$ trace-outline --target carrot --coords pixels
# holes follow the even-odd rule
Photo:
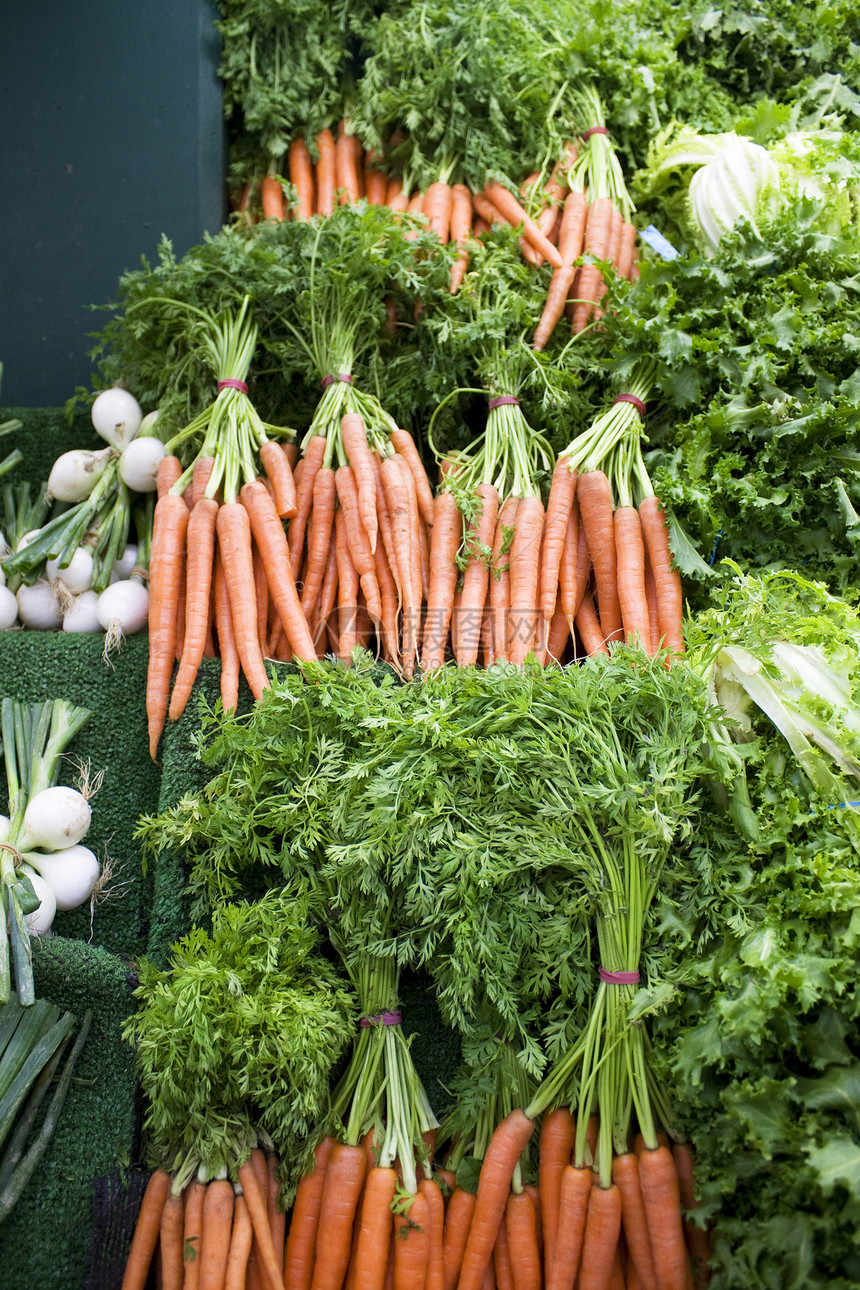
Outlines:
[[[285,215],[284,197],[283,190],[280,180],[276,176],[268,175],[261,180],[261,195],[264,220],[274,220],[278,222],[283,222]]]
[[[280,1187],[278,1176],[278,1158],[272,1151],[266,1154],[266,1161],[268,1177],[267,1209],[275,1254],[279,1265],[283,1266],[285,1239],[286,1217],[284,1211],[279,1208],[277,1203]]]
[[[395,1264],[395,1243],[393,1239],[390,1239],[389,1246],[388,1260],[386,1266],[384,1286],[386,1290],[394,1290]],[[392,1235],[394,1232],[394,1224],[392,1219]]]
[[[253,1227],[244,1194],[240,1192],[235,1195],[233,1225],[227,1262],[224,1290],[246,1290],[246,1272],[253,1236]]]
[[[539,1258],[543,1267],[544,1246],[543,1241],[542,1216],[541,1201],[538,1185],[525,1183],[523,1185],[523,1192],[531,1198],[534,1207],[536,1218],[536,1235]]]
[[[504,502],[499,513],[493,544],[489,585],[489,598],[493,619],[493,645],[496,662],[508,660],[508,648],[510,609],[510,550],[519,500],[515,497],[509,497]]]
[[[251,1150],[249,1161],[257,1181],[266,1215],[266,1225],[270,1232],[268,1221],[268,1202],[269,1180],[265,1154],[258,1146]],[[266,1278],[260,1244],[255,1233],[253,1238],[247,1273],[248,1290],[263,1290]]]
[[[466,536],[467,564],[464,574],[459,616],[457,662],[460,667],[473,666],[477,660],[484,607],[487,596],[489,573],[487,556],[492,550],[498,517],[498,492],[492,484],[480,483],[474,491],[480,500],[481,508],[477,520],[470,525]]]
[[[429,185],[424,198],[423,213],[427,219],[431,231],[435,233],[442,243],[447,243],[449,239],[453,197],[451,185],[443,181],[437,181]]]
[[[357,644],[357,620],[359,580],[350,552],[343,509],[338,508],[335,515],[336,543],[338,578],[338,656],[345,662],[349,663],[353,650]]]
[[[273,488],[275,505],[279,517],[289,519],[296,515],[296,488],[291,468],[280,444],[267,439],[259,448],[259,456],[267,477]]]
[[[456,1185],[456,1175],[449,1170],[434,1163],[434,1176],[438,1179],[439,1183],[448,1189],[448,1193],[452,1193]]]
[[[541,635],[541,643],[545,642],[549,627],[549,623],[555,611],[558,592],[560,568],[568,529],[568,521],[573,505],[577,479],[576,472],[570,469],[568,459],[560,456],[554,469],[547,505],[539,570],[539,607],[544,626]]]
[[[590,1117],[586,1129],[586,1139],[591,1158],[592,1160],[596,1158],[599,1134],[600,1120],[599,1114],[593,1113]]]
[[[460,248],[458,256],[452,267],[449,285],[449,292],[454,295],[458,290],[468,267],[469,257],[465,244],[471,230],[472,218],[472,205],[471,194],[465,185],[455,183],[451,190],[451,205],[449,234],[451,240]]]
[[[164,1170],[156,1169],[149,1179],[144,1194],[124,1273],[121,1290],[143,1290],[152,1258],[159,1240],[162,1215],[172,1183],[171,1176]]]
[[[381,642],[386,659],[395,667],[399,665],[399,648],[397,618],[398,610],[398,601],[396,584],[391,570],[383,543],[378,543],[374,557],[376,578],[379,589],[381,602]]]
[[[560,608],[567,621],[572,636],[575,616],[578,609],[576,576],[577,570],[577,556],[579,540],[579,512],[578,503],[574,495],[568,521],[559,569],[559,600]]]
[[[413,617],[416,658],[420,647],[421,609],[429,588],[429,546],[418,506],[417,492],[412,474],[408,465],[398,453],[393,459],[397,465],[406,490],[408,505],[410,533],[409,554],[411,558],[410,578],[413,596]]]
[[[326,570],[333,527],[336,499],[335,471],[330,467],[320,467],[316,475],[313,488],[313,504],[308,521],[307,566],[301,598],[301,606],[305,616],[309,617],[317,602]]]
[[[203,1220],[203,1206],[208,1185],[194,1179],[188,1186],[185,1209],[183,1246],[184,1250],[184,1275],[183,1290],[198,1290],[201,1259]]]
[[[637,1132],[634,1139],[634,1150],[637,1156],[641,1156],[645,1151],[649,1149],[641,1132]],[[664,1146],[668,1149],[670,1145],[670,1140],[665,1132],[660,1131],[655,1134],[656,1141],[658,1146]]]
[[[169,714],[171,720],[177,720],[184,710],[191,693],[203,655],[209,618],[211,588],[215,542],[215,526],[219,505],[215,500],[203,498],[194,506],[187,524],[187,539],[185,632],[182,657],[170,701]]]
[[[283,1281],[292,1290],[310,1290],[311,1285],[321,1204],[327,1167],[334,1141],[331,1137],[324,1137],[315,1149],[313,1170],[301,1178],[297,1188],[285,1250]]]
[[[562,1175],[569,1163],[575,1134],[575,1123],[568,1108],[560,1107],[544,1116],[541,1125],[539,1145],[539,1187],[541,1195],[543,1238],[547,1270],[552,1261],[558,1228]]]
[[[495,659],[493,644],[493,625],[492,610],[487,600],[484,609],[481,624],[481,664],[485,669],[494,665]]]
[[[683,620],[683,599],[680,575],[677,569],[672,569],[672,558],[665,515],[659,498],[653,496],[643,499],[639,506],[640,519],[656,588],[658,627],[663,647],[676,653],[684,653]]]
[[[318,1241],[311,1290],[340,1290],[348,1266],[353,1222],[365,1176],[366,1156],[363,1148],[335,1143],[331,1150],[326,1171],[319,1216],[318,1230],[325,1233],[325,1241]]]
[[[221,673],[220,690],[224,711],[235,710],[238,702],[238,690],[239,660],[233,632],[231,611],[220,552],[215,557],[214,579],[215,617],[221,663]]]
[[[621,1229],[621,1197],[617,1187],[613,1184],[605,1188],[596,1183],[589,1192],[588,1207],[579,1273],[576,1290],[609,1290],[612,1267]]]
[[[393,1227],[391,1208],[397,1183],[397,1173],[391,1168],[380,1168],[369,1165],[362,1204],[358,1242],[356,1250],[356,1290],[383,1290]]]
[[[358,504],[361,520],[369,539],[371,554],[375,551],[378,531],[378,520],[376,506],[375,468],[372,453],[368,445],[364,422],[359,414],[349,413],[341,418],[341,438],[354,473],[358,496]]]
[[[610,198],[598,198],[589,204],[586,224],[584,254],[600,261],[607,260],[610,247],[613,203]],[[606,289],[601,270],[597,264],[589,263],[582,267],[578,276],[576,289],[577,301],[574,306],[571,330],[575,335],[586,326],[594,305],[599,301]]]
[[[609,653],[605,640],[603,631],[598,619],[590,590],[586,589],[575,618],[575,625],[587,655],[591,656],[598,653],[605,654]]]
[[[545,667],[551,663],[561,664],[566,647],[571,635],[569,623],[560,606],[560,597],[556,609],[550,622],[547,643]]]
[[[565,146],[564,154],[554,165],[543,191],[547,205],[536,217],[536,223],[543,233],[552,240],[551,233],[554,221],[568,194],[568,182],[570,169],[576,159],[577,153],[576,145],[569,141]]]
[[[394,562],[392,570],[396,577],[400,591],[403,615],[402,648],[402,664],[406,675],[409,679],[413,674],[417,643],[417,608],[416,599],[420,594],[420,588],[416,589],[413,582],[413,568],[411,552],[412,533],[408,490],[396,454],[383,460],[380,472],[391,521]]]
[[[472,234],[474,238],[480,240],[488,230],[489,226],[487,222],[479,216],[473,222]]]
[[[518,1161],[530,1138],[534,1128],[534,1121],[528,1118],[521,1109],[516,1109],[503,1119],[494,1132],[486,1151],[480,1174],[476,1203],[458,1282],[458,1290],[480,1290],[484,1273],[491,1259],[493,1247],[504,1212],[512,1177]]]
[[[406,204],[408,204],[408,195],[404,190],[402,177],[396,176],[392,176],[388,181],[385,200],[385,204],[394,209],[405,209]],[[394,202],[399,203],[395,208]],[[403,203],[402,207],[400,204],[401,200]]]
[[[150,555],[149,650],[146,696],[150,755],[154,759],[168,709],[169,689],[175,654],[179,584],[182,567],[181,553],[184,548],[189,515],[188,509],[182,497],[168,493],[156,503]]]
[[[287,460],[291,470],[295,473],[299,459],[299,449],[297,444],[293,441],[281,443],[282,451]]]
[[[378,168],[379,155],[375,149],[371,149],[366,155],[364,164],[365,194],[369,205],[386,205],[389,182],[387,175]]]
[[[317,607],[318,623],[315,639],[319,640],[320,635],[328,624],[337,600],[338,574],[336,540],[336,533],[333,525],[329,546],[325,573]]]
[[[515,1290],[508,1237],[505,1223],[501,1223],[493,1251],[493,1268],[497,1290]]]
[[[650,630],[651,654],[657,653],[659,639],[658,614],[656,586],[646,546],[644,562],[645,570],[645,592],[648,603]]]
[[[655,1271],[639,1173],[639,1159],[634,1152],[627,1152],[614,1158],[612,1164],[612,1179],[618,1188],[621,1198],[623,1227],[629,1258],[636,1267],[638,1279],[643,1290],[659,1290]]]
[[[538,351],[544,347],[561,317],[566,303],[570,295],[576,273],[574,262],[581,254],[586,221],[587,205],[585,194],[580,191],[572,191],[565,200],[560,226],[558,248],[563,264],[554,270],[543,311],[535,332],[533,347]]]
[[[200,1262],[199,1290],[223,1290],[232,1229],[234,1202],[234,1188],[228,1180],[214,1180],[207,1185],[203,1208],[203,1221]]]
[[[369,613],[374,623],[380,623],[382,612],[379,586],[376,579],[374,556],[371,551],[369,538],[360,518],[358,493],[353,469],[349,466],[340,466],[335,473],[336,488],[343,518],[345,536],[353,564],[358,575]],[[375,509],[375,475],[373,481],[374,511]]]
[[[426,1197],[419,1191],[412,1199],[407,1216],[399,1214],[394,1217],[395,1247],[395,1290],[422,1290],[427,1274],[429,1250],[428,1205]]]
[[[614,513],[614,524],[617,561],[617,587],[625,638],[628,643],[637,644],[648,653],[652,653],[650,618],[645,586],[644,547],[641,525],[637,508],[630,506],[617,508]]]
[[[622,230],[624,222],[621,212],[613,205],[611,214],[610,237],[607,258],[618,274],[618,258],[621,244]]]
[[[425,1286],[427,1290],[444,1290],[443,1238],[444,1234],[445,1204],[437,1182],[423,1178],[419,1184],[419,1192],[425,1199],[427,1203],[428,1251],[428,1260]]]
[[[286,634],[297,658],[311,660],[317,657],[292,576],[286,536],[273,502],[260,480],[245,483],[241,490],[241,502],[249,516],[251,529],[261,555],[270,591]]]
[[[509,655],[511,663],[521,664],[533,648],[538,616],[538,577],[541,542],[544,520],[544,509],[539,497],[525,497],[520,499],[517,509],[514,533],[510,553],[510,628]]]
[[[696,1290],[705,1290],[711,1279],[711,1273],[708,1266],[711,1256],[709,1231],[684,1216],[683,1223],[687,1247],[692,1260]],[[686,1143],[674,1143],[671,1148],[678,1176],[681,1201],[684,1211],[691,1212],[698,1208],[700,1203],[695,1194],[694,1177],[694,1164],[690,1146]]]
[[[616,1248],[611,1270],[609,1290],[627,1290],[627,1286],[621,1252],[620,1243]]]
[[[514,1290],[542,1290],[542,1274],[538,1247],[537,1222],[535,1207],[530,1196],[524,1190],[520,1195],[512,1194],[508,1196],[505,1211],[505,1224]]]
[[[622,225],[617,261],[617,271],[619,276],[626,279],[631,277],[637,230],[633,224],[625,221]]]
[[[389,567],[398,589],[398,597],[401,596],[399,581],[399,574],[396,563],[393,541],[391,516],[382,479],[381,468],[381,462],[377,456],[373,454],[376,490],[377,518],[383,546]]]
[[[577,485],[580,516],[594,569],[601,629],[606,642],[622,639],[622,623],[617,584],[617,563],[613,517],[612,491],[607,477],[602,471],[594,470],[580,474]]]
[[[258,636],[251,545],[251,524],[248,511],[242,503],[224,503],[217,511],[216,527],[231,611],[235,642],[243,672],[256,698],[260,698],[270,683],[263,665]]]
[[[481,1290],[496,1290],[496,1286],[493,1262],[491,1258],[483,1275]]]
[[[421,215],[423,212],[424,194],[417,190],[409,199],[407,207],[407,213],[411,215]]]
[[[568,1164],[563,1168],[559,1190],[559,1206],[553,1254],[547,1254],[546,1282],[547,1290],[572,1290],[579,1268],[585,1229],[589,1199],[592,1188],[592,1175],[589,1168],[577,1168]]]
[[[269,1226],[265,1200],[252,1163],[249,1159],[238,1170],[238,1179],[241,1184],[252,1223],[261,1270],[264,1275],[264,1283],[268,1283],[271,1290],[283,1290],[283,1279],[281,1266],[276,1258]]]
[[[515,227],[522,224],[525,238],[553,267],[561,267],[562,260],[558,250],[541,231],[535,222],[525,211],[512,193],[496,181],[485,186],[485,193],[503,217]]]
[[[503,224],[508,222],[486,192],[472,194],[472,202],[475,213],[484,221],[488,228],[497,223]],[[477,226],[474,231],[477,237]]]
[[[314,213],[315,201],[313,165],[308,148],[303,138],[299,136],[291,142],[288,152],[288,165],[290,181],[296,189],[297,201],[292,214],[295,220],[304,222],[310,220]]]
[[[316,215],[330,215],[335,207],[336,173],[335,142],[330,130],[326,128],[318,134],[315,141],[319,156],[316,168]]]
[[[157,499],[160,500],[173,486],[183,473],[181,463],[175,455],[166,455],[158,464],[156,477],[157,491]]]
[[[184,1215],[184,1193],[175,1193],[171,1190],[167,1196],[161,1216],[159,1244],[163,1290],[182,1290],[184,1267],[183,1253]]]
[[[653,1150],[645,1149],[638,1158],[641,1188],[657,1283],[661,1290],[686,1290],[689,1267],[682,1222],[679,1180],[672,1153],[667,1146],[659,1146]]]
[[[476,1203],[476,1196],[470,1192],[455,1186],[447,1204],[443,1237],[443,1274],[444,1290],[455,1290],[459,1277],[464,1253]]]
[[[592,566],[585,531],[580,522],[576,557],[575,590],[575,595],[577,610],[588,588],[592,570]]]
[[[427,474],[412,436],[407,430],[396,429],[391,432],[390,438],[395,450],[407,464],[412,475],[416,490],[420,512],[427,525],[432,526],[434,522],[434,495]]]

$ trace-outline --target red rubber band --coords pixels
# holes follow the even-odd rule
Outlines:
[[[519,399],[513,396],[501,396],[490,399],[488,403],[488,410],[493,410],[501,406],[508,405],[519,405]]]
[[[402,1020],[402,1012],[398,1011],[385,1012],[376,1016],[366,1017],[361,1018],[359,1023],[361,1028],[368,1028],[374,1025],[383,1025],[387,1026],[400,1025]]]
[[[231,388],[239,390],[242,394],[248,394],[248,389],[247,384],[242,380],[231,378],[227,378],[217,383],[217,391],[219,392],[227,388]]]
[[[599,966],[598,970],[598,974],[600,981],[607,984],[628,985],[633,985],[640,983],[640,974],[638,971],[630,972],[610,972]]]
[[[608,135],[610,130],[605,126],[597,125],[587,129],[581,136],[584,142],[590,137],[595,134]]]
[[[351,385],[353,382],[353,378],[350,374],[341,373],[336,375],[328,375],[322,378],[321,385],[323,389],[336,382],[343,382]]]
[[[625,402],[633,405],[643,419],[646,414],[646,404],[636,396],[631,394],[622,394],[613,399],[613,404]]]

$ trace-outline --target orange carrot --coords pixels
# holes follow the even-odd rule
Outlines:
[[[291,468],[280,444],[267,439],[259,448],[259,456],[267,477],[273,488],[275,505],[279,517],[289,519],[296,515],[296,488]]]
[[[562,260],[558,250],[541,231],[535,222],[525,211],[512,193],[496,181],[485,186],[485,193],[503,217],[515,227],[522,224],[525,238],[553,267],[561,267]]]
[[[554,270],[547,294],[547,299],[535,333],[533,347],[538,351],[544,347],[561,317],[570,294],[576,274],[574,263],[581,253],[587,213],[587,202],[584,192],[574,190],[566,197],[560,225],[558,248],[563,264]]]
[[[500,1225],[493,1251],[493,1268],[497,1290],[515,1290],[508,1237],[505,1222]]]
[[[423,213],[427,219],[431,231],[435,233],[442,243],[447,243],[449,239],[453,197],[451,185],[442,181],[438,181],[429,185],[424,198]]]
[[[366,1159],[364,1149],[335,1143],[331,1151],[326,1171],[319,1217],[318,1230],[325,1233],[325,1241],[317,1243],[311,1290],[340,1290],[348,1266],[355,1213],[365,1177]]]
[[[559,1205],[554,1252],[547,1259],[546,1290],[572,1290],[579,1268],[585,1229],[589,1198],[592,1188],[592,1175],[590,1169],[574,1167],[568,1164],[562,1171],[559,1193]]]
[[[533,648],[538,618],[538,577],[541,542],[544,520],[544,509],[539,497],[525,497],[520,499],[516,513],[515,528],[510,553],[510,624],[509,657],[511,663],[521,664]]]
[[[608,654],[608,649],[605,640],[603,630],[598,619],[590,590],[586,589],[575,617],[575,625],[587,655],[591,656],[597,653]]]
[[[550,621],[555,611],[559,583],[560,569],[568,527],[569,516],[572,510],[577,480],[576,472],[570,469],[569,459],[560,456],[554,469],[547,505],[540,559],[539,578],[539,606],[543,627],[539,642],[541,652],[546,641]]]
[[[667,1146],[659,1146],[653,1150],[644,1149],[638,1159],[641,1188],[657,1283],[661,1290],[685,1290],[689,1273],[689,1267],[682,1222],[679,1180],[672,1153]]]
[[[303,457],[301,475],[295,474],[296,494],[296,513],[289,525],[288,536],[291,563],[294,579],[298,579],[301,567],[301,560],[307,523],[312,504],[314,483],[317,473],[322,465],[327,444],[326,436],[314,436],[310,441]]]
[[[389,185],[388,177],[376,167],[377,156],[374,149],[367,153],[364,167],[365,187],[365,194],[369,205],[387,205],[387,193]]]
[[[708,1265],[711,1257],[709,1231],[685,1217],[683,1221],[686,1243],[692,1260],[696,1290],[706,1290],[711,1278],[711,1273]],[[699,1208],[700,1203],[695,1194],[694,1177],[694,1164],[690,1146],[686,1143],[674,1143],[671,1148],[678,1176],[681,1201],[684,1211],[691,1212]]]
[[[341,418],[341,437],[353,471],[357,488],[359,513],[370,543],[371,555],[375,550],[378,531],[378,519],[376,505],[375,467],[372,453],[368,445],[364,422],[359,414],[349,413]]]
[[[261,481],[256,480],[245,484],[241,490],[241,502],[248,514],[254,539],[260,551],[270,591],[286,634],[297,658],[311,660],[317,657],[292,576],[286,535],[272,500]],[[233,615],[238,647],[238,627]]]
[[[299,460],[299,449],[297,443],[293,441],[281,443],[282,450],[295,477],[295,472],[297,468]]]
[[[636,1266],[637,1274],[642,1290],[658,1290],[639,1172],[639,1159],[633,1151],[614,1157],[612,1164],[612,1179],[618,1188],[621,1198],[623,1227],[629,1259]]]
[[[598,602],[598,609],[602,633],[607,642],[621,640],[622,624],[617,585],[617,569],[611,485],[603,471],[595,470],[580,474],[577,484],[580,518],[585,534],[594,570]]]
[[[215,593],[215,617],[221,663],[221,675],[220,688],[223,707],[225,711],[235,711],[238,700],[239,659],[233,632],[231,611],[220,553],[216,553],[214,577]]]
[[[217,512],[216,527],[230,605],[235,642],[243,672],[256,698],[260,698],[270,683],[263,664],[258,635],[251,544],[251,524],[247,508],[239,502],[222,504]]]
[[[207,1185],[203,1208],[203,1225],[200,1258],[199,1290],[223,1290],[232,1229],[234,1202],[234,1188],[228,1180],[214,1180]]]
[[[622,230],[624,222],[621,212],[613,205],[611,214],[610,237],[607,258],[618,274],[618,258],[621,244]]]
[[[644,546],[639,514],[634,506],[616,508],[614,515],[618,596],[626,642],[636,644],[648,653],[652,653],[650,617],[645,587]]]
[[[472,194],[472,202],[475,213],[484,221],[487,227],[497,223],[508,223],[505,218],[486,192]],[[473,231],[478,235],[477,225]]]
[[[252,1241],[252,1245],[247,1274],[248,1290],[263,1290],[266,1277],[263,1265],[263,1258],[259,1240],[255,1234]],[[269,1181],[265,1155],[259,1147],[255,1147],[251,1152],[249,1161],[257,1180],[261,1195],[261,1199],[266,1212],[266,1225],[268,1229],[268,1197]]]
[[[336,187],[340,194],[339,198],[340,204],[354,204],[360,200],[362,194],[353,135],[348,132],[346,120],[340,120],[335,146],[335,163]]]
[[[422,1290],[427,1272],[429,1251],[428,1206],[426,1197],[419,1191],[411,1202],[407,1216],[395,1215],[394,1222],[395,1269],[394,1274],[395,1290]]]
[[[398,608],[398,600],[396,584],[388,562],[384,543],[378,543],[374,558],[376,578],[379,589],[381,602],[381,642],[386,660],[396,667],[399,663],[399,647],[397,622]]]
[[[171,720],[177,720],[184,710],[190,697],[203,655],[209,618],[210,599],[215,543],[215,527],[219,504],[213,499],[201,498],[192,511],[187,524],[186,590],[185,631],[182,656],[170,701],[169,714]]]
[[[658,622],[658,612],[656,586],[646,546],[644,563],[645,567],[645,592],[648,603],[650,630],[651,654],[657,653],[658,643],[660,636]]]
[[[621,1243],[616,1248],[611,1270],[609,1286],[609,1290],[627,1290],[627,1286],[621,1252]]]
[[[508,643],[510,631],[510,552],[519,501],[517,497],[508,497],[500,508],[493,544],[489,585],[489,599],[493,617],[493,645],[496,661],[507,661],[509,653]]]
[[[485,669],[495,665],[495,656],[493,646],[493,619],[492,610],[487,600],[484,608],[481,625],[481,664]]]
[[[574,496],[566,530],[565,539],[559,570],[559,587],[560,607],[569,625],[569,630],[572,636],[574,619],[579,606],[577,600],[577,558],[579,539],[579,515],[578,502]]]
[[[296,190],[297,203],[293,211],[294,220],[305,222],[311,219],[315,209],[314,179],[313,166],[309,151],[303,138],[299,136],[290,143],[288,155],[289,178]]]
[[[564,1170],[569,1164],[575,1133],[575,1123],[568,1108],[561,1107],[543,1116],[539,1144],[539,1185],[541,1196],[543,1238],[546,1264],[548,1269],[554,1255],[558,1227],[562,1177]]]
[[[171,1190],[166,1200],[161,1218],[159,1248],[163,1290],[182,1290],[184,1273],[184,1221],[185,1199],[183,1192],[175,1193]]]
[[[317,608],[318,622],[315,639],[318,643],[322,633],[328,625],[337,600],[338,578],[336,539],[336,529],[333,523],[330,537],[326,568]]]
[[[408,193],[404,192],[402,177],[396,176],[392,176],[388,181],[385,200],[385,204],[394,209],[405,209],[408,202]]]
[[[158,1169],[150,1176],[144,1194],[124,1273],[121,1290],[143,1290],[151,1262],[159,1239],[162,1214],[172,1183],[171,1176],[163,1170]]]
[[[456,560],[462,537],[463,524],[460,509],[451,493],[443,492],[435,499],[435,519],[432,531],[430,553],[430,575],[421,664],[425,672],[435,670],[444,664],[445,650],[459,573]]]
[[[634,1150],[637,1156],[641,1156],[645,1151],[651,1149],[646,1146],[645,1140],[641,1132],[637,1132],[634,1139]],[[655,1135],[658,1146],[665,1146],[668,1150],[670,1143],[667,1133],[660,1131]]]
[[[343,511],[339,507],[335,514],[336,547],[338,578],[338,656],[345,662],[349,663],[353,650],[357,644],[357,622],[359,579],[351,556]]]
[[[524,1191],[520,1194],[510,1194],[507,1200],[505,1211],[505,1224],[514,1290],[542,1290],[542,1276],[538,1245],[538,1233],[536,1212],[531,1197]]]
[[[379,1168],[374,1165],[368,1170],[361,1210],[361,1215],[356,1257],[356,1290],[383,1290],[393,1229],[391,1206],[397,1183],[397,1173],[391,1168]]]
[[[651,568],[654,578],[657,598],[658,627],[663,647],[676,653],[683,653],[685,648],[683,633],[683,598],[680,575],[677,569],[673,569],[667,524],[659,497],[652,496],[646,498],[640,503],[639,512]]]
[[[455,1290],[459,1277],[463,1258],[476,1202],[476,1195],[461,1188],[455,1187],[447,1203],[443,1241],[443,1268],[444,1290]]]
[[[622,226],[617,262],[617,271],[620,277],[627,279],[631,276],[637,231],[636,227],[631,222],[624,222]]]
[[[409,679],[413,675],[417,646],[417,618],[420,606],[420,586],[414,586],[413,575],[412,544],[413,540],[409,496],[405,478],[401,471],[398,456],[394,454],[382,462],[380,471],[391,521],[394,562],[392,572],[396,575],[401,597],[403,620],[401,655],[405,674]]]
[[[461,667],[474,665],[477,659],[483,615],[489,580],[488,556],[492,550],[498,515],[498,492],[492,484],[480,483],[475,490],[481,508],[476,520],[470,524],[466,537],[467,565],[464,574],[459,614],[457,664]]]
[[[146,695],[150,755],[154,761],[168,709],[169,689],[175,654],[179,585],[182,566],[180,554],[184,548],[189,515],[188,509],[182,497],[169,492],[156,503],[150,553],[149,650]]]
[[[426,524],[431,527],[434,522],[434,495],[427,474],[412,436],[407,430],[396,429],[391,432],[390,438],[396,452],[400,454],[410,469],[415,485],[420,512]]]
[[[246,1290],[246,1271],[251,1249],[253,1234],[253,1228],[244,1195],[241,1191],[235,1195],[233,1225],[227,1262],[224,1290]]]
[[[445,1208],[441,1192],[437,1182],[423,1178],[419,1184],[419,1192],[427,1201],[428,1259],[425,1286],[427,1290],[444,1290],[444,1270],[443,1247]]]
[[[550,624],[547,643],[547,663],[561,663],[566,646],[571,634],[568,621],[560,606],[560,599]]]
[[[198,1290],[201,1260],[203,1221],[203,1208],[207,1186],[195,1178],[189,1185],[186,1198],[183,1245],[184,1249],[184,1275],[183,1290]]]
[[[374,623],[380,623],[382,612],[379,586],[377,582],[374,558],[367,533],[361,522],[357,488],[353,469],[349,466],[341,466],[335,471],[336,488],[343,518],[344,533],[353,565],[359,577],[361,588],[364,594],[369,614]],[[374,476],[374,507],[375,503],[375,480]]]
[[[263,216],[265,220],[274,220],[278,222],[283,222],[285,215],[284,197],[283,190],[280,180],[276,176],[266,175],[261,182],[261,193]]]
[[[458,1290],[480,1290],[485,1271],[490,1262],[499,1226],[503,1218],[512,1177],[518,1161],[530,1138],[534,1128],[534,1121],[528,1118],[521,1109],[515,1109],[496,1128],[487,1148],[480,1174],[476,1204],[461,1267]]]
[[[546,202],[544,209],[536,216],[536,223],[543,233],[552,240],[551,231],[558,213],[568,194],[568,179],[570,169],[577,156],[577,148],[573,142],[568,142],[565,146],[564,154],[554,165],[543,191]]]
[[[175,455],[167,455],[159,462],[156,475],[157,491],[157,499],[160,500],[173,486],[183,473],[181,463]]]
[[[421,609],[429,588],[429,545],[419,510],[414,478],[408,464],[398,453],[393,456],[406,489],[409,510],[411,571],[410,576],[414,602],[414,617],[415,649],[416,657],[420,647]]]
[[[589,204],[586,224],[584,254],[600,261],[607,260],[610,244],[613,204],[609,197],[597,199]],[[571,331],[576,334],[585,327],[596,303],[600,300],[606,289],[601,270],[596,264],[588,263],[582,267],[577,279],[576,290],[577,301],[574,306]]]
[[[621,1229],[621,1196],[615,1184],[605,1188],[596,1183],[590,1190],[577,1290],[609,1290],[613,1263]]]
[[[252,1222],[261,1271],[271,1290],[283,1290],[282,1268],[275,1256],[268,1220],[266,1205],[254,1168],[250,1161],[246,1161],[238,1170],[238,1178],[241,1185]]]
[[[457,292],[461,284],[469,263],[469,253],[464,246],[471,230],[472,218],[472,205],[471,194],[465,185],[456,184],[451,188],[452,198],[450,221],[450,238],[460,249],[457,259],[452,267],[449,288],[449,292],[453,294]]]
[[[313,1171],[303,1176],[298,1185],[285,1250],[283,1281],[294,1290],[310,1290],[311,1285],[321,1204],[327,1167],[334,1141],[331,1137],[326,1137],[315,1147]]]
[[[539,1188],[536,1184],[523,1183],[523,1192],[531,1198],[534,1207],[536,1218],[536,1237],[539,1257],[543,1268],[543,1258],[544,1254],[542,1220],[542,1212]]]
[[[284,1211],[279,1208],[277,1203],[280,1187],[278,1176],[278,1159],[274,1153],[268,1152],[266,1158],[268,1177],[267,1210],[275,1255],[279,1265],[283,1266],[285,1240],[286,1218]]]
[[[319,153],[319,158],[316,168],[316,215],[329,215],[334,211],[336,184],[336,167],[335,142],[330,130],[325,128],[316,136],[316,146]]]
[[[316,475],[313,490],[313,504],[307,527],[307,565],[301,597],[301,607],[306,617],[310,616],[317,602],[327,566],[330,543],[332,539],[336,498],[335,471],[330,467],[320,467]]]

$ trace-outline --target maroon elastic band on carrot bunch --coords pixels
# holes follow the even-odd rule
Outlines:
[[[596,125],[589,128],[581,135],[583,141],[587,141],[589,137],[595,134],[608,135],[609,131],[607,127],[602,125]]]
[[[383,1025],[387,1026],[400,1025],[402,1021],[402,1014],[400,1010],[381,1013],[375,1016],[361,1018],[359,1023],[361,1028],[368,1028],[375,1025]]]
[[[341,382],[351,384],[353,383],[353,378],[350,374],[341,373],[334,375],[328,375],[322,378],[321,385],[324,390],[328,386],[337,382]]]
[[[488,410],[493,410],[501,406],[508,405],[519,405],[519,398],[512,396],[501,396],[490,399],[488,403]]]
[[[628,972],[609,972],[601,966],[598,969],[598,974],[600,981],[607,984],[626,985],[634,985],[640,983],[640,974],[638,971]]]
[[[248,387],[246,383],[240,379],[230,378],[217,382],[217,391],[219,392],[224,389],[229,388],[237,389],[244,394],[248,394]]]
[[[632,404],[636,409],[641,417],[644,418],[646,411],[646,404],[636,396],[631,394],[621,394],[613,400],[613,404],[625,402]]]

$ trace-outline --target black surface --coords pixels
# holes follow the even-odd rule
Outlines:
[[[102,326],[107,314],[89,312],[88,305],[109,303],[121,273],[138,266],[142,255],[153,258],[162,233],[168,235],[179,255],[224,221],[224,135],[220,84],[216,75],[219,47],[211,0],[91,0],[79,5],[63,0],[7,1],[0,6],[0,129],[3,141],[0,192],[4,229],[0,252],[0,360],[3,364],[2,395],[5,405],[60,405],[92,376],[89,333]]]

